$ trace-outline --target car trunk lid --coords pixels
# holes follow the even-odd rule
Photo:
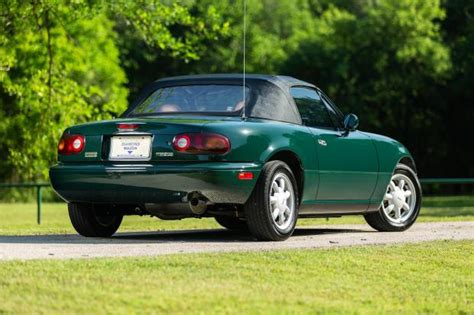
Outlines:
[[[145,118],[133,118],[117,119],[83,124],[69,128],[64,132],[72,135],[76,134],[85,136],[85,148],[81,153],[73,155],[59,155],[60,162],[111,162],[115,163],[138,162],[192,160],[199,160],[199,156],[191,155],[176,154],[172,147],[173,138],[178,134],[184,132],[188,133],[201,132],[203,125],[215,122],[221,122],[227,120],[237,120],[237,117],[195,116],[168,116]]]

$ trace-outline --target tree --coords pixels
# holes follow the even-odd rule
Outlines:
[[[446,154],[442,162],[444,165],[438,169],[439,175],[462,177],[474,177],[474,172],[472,142],[472,128],[474,120],[474,111],[472,110],[474,101],[474,2],[470,0],[452,0],[442,2],[448,16],[443,22],[442,30],[445,40],[452,52],[453,69],[449,79],[443,89],[443,96],[441,100],[444,104],[444,109],[440,114],[443,118],[442,123],[447,126],[446,131],[440,139],[446,142],[447,146]]]
[[[143,0],[137,6],[137,2],[124,0],[114,12],[113,18],[116,23],[116,30],[119,35],[117,42],[120,52],[122,66],[130,80],[127,85],[130,92],[129,100],[132,101],[144,86],[164,75],[177,75],[185,69],[189,70],[188,65],[193,62],[200,62],[201,58],[208,53],[209,45],[229,36],[229,24],[227,20],[217,8],[214,1],[207,3],[191,0],[181,5],[175,4],[167,5],[160,2]]]
[[[246,68],[247,72],[271,73],[278,73],[281,66],[298,46],[300,42],[309,36],[314,26],[314,21],[309,9],[308,0],[281,0],[277,1],[271,0],[248,0],[247,6],[246,29]],[[197,71],[218,72],[242,72],[243,32],[243,5],[242,0],[238,1],[225,0],[219,2],[217,8],[231,24],[231,36],[226,37],[223,41],[211,43],[208,53],[202,57],[201,63],[196,66]],[[205,0],[201,3],[210,2]]]
[[[380,0],[378,1],[356,1],[363,6],[347,6],[355,9],[351,11],[330,5],[318,17],[310,40],[302,42],[298,50],[288,59],[283,71],[315,83],[325,90],[346,112],[353,111],[361,115],[363,129],[386,134],[402,141],[414,154],[422,172],[431,168],[434,155],[440,161],[446,149],[431,133],[441,134],[445,129],[432,130],[434,125],[441,126],[442,118],[438,114],[444,104],[437,102],[430,103],[426,101],[440,95],[440,88],[446,81],[451,70],[450,51],[442,41],[439,20],[443,19],[445,15],[438,0]]]
[[[246,69],[248,73],[278,73],[288,57],[298,47],[299,43],[310,35],[314,26],[314,20],[311,14],[307,0],[247,0]],[[192,3],[191,11],[198,16],[206,16],[210,7],[220,14],[220,23],[226,23],[228,32],[218,40],[204,40],[202,52],[199,59],[194,60],[184,63],[172,58],[165,57],[153,51],[146,50],[146,54],[141,52],[136,52],[128,59],[134,61],[134,69],[126,68],[127,73],[141,81],[139,86],[158,77],[170,75],[200,73],[218,73],[241,72],[243,68],[243,1],[225,0],[200,0]],[[143,48],[143,42],[139,41],[132,44]],[[133,86],[132,99],[136,90]],[[130,42],[127,38],[126,42]]]
[[[142,38],[146,44],[163,54],[186,60],[198,58],[201,38],[217,39],[227,29],[225,24],[215,24],[213,18],[209,22],[193,16],[185,4],[175,4],[159,1],[88,1],[36,0],[30,1],[6,0],[1,3],[0,28],[0,118],[2,122],[0,129],[0,150],[3,154],[0,164],[0,179],[29,180],[45,179],[50,165],[54,162],[56,154],[56,144],[65,127],[85,121],[109,118],[122,112],[127,104],[126,76],[120,64],[121,60],[117,42],[119,26],[125,23],[134,36]],[[178,36],[173,30],[180,29]]]

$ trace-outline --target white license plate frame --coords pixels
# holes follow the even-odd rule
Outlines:
[[[152,147],[152,136],[148,135],[127,135],[125,136],[112,136],[110,139],[109,156],[109,160],[114,161],[147,161],[151,159]]]

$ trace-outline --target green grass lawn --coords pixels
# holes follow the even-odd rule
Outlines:
[[[441,241],[407,245],[358,247],[318,250],[281,251],[250,253],[201,254],[163,256],[154,258],[123,258],[109,259],[17,261],[0,263],[0,313],[126,313],[191,313],[195,314],[220,313],[264,313],[268,314],[295,313],[449,313],[474,314],[474,241]]]
[[[263,252],[173,255],[150,258],[113,258],[66,260],[0,261],[0,313],[217,313],[401,313],[451,313],[474,314],[474,241],[440,241],[415,244],[327,249]],[[35,204],[0,204],[0,235],[29,234],[74,233],[69,221],[65,204],[49,203],[44,205],[43,225],[37,226]],[[419,221],[459,221],[474,220],[474,197],[425,198]],[[148,217],[126,217],[120,231],[142,231],[211,228],[220,227],[211,219],[189,219],[178,221],[163,221]],[[340,218],[300,220],[299,225],[363,223],[361,216]]]
[[[22,204],[17,204],[13,203],[9,204],[4,203],[0,205],[0,235],[27,234],[57,234],[74,233],[69,221],[66,204],[62,203],[45,203],[43,206],[43,224],[39,225],[36,224],[36,206],[34,203]],[[446,221],[457,221],[474,220],[474,196],[462,196],[458,197],[425,197],[419,220],[419,222]],[[166,221],[146,216],[142,217],[136,216],[129,216],[125,218],[119,231],[149,231],[164,230],[217,228],[220,226],[212,219],[187,219],[176,221]],[[307,225],[330,224],[365,223],[364,219],[360,216],[348,216],[340,218],[322,219],[302,219],[297,223],[301,226]]]

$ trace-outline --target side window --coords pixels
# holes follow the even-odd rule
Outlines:
[[[326,98],[324,95],[321,95],[322,100],[327,108],[331,119],[334,125],[339,129],[343,129],[343,120],[344,118],[342,113],[338,110],[334,108]]]
[[[322,101],[320,95],[314,90],[309,88],[299,87],[291,88],[291,94],[294,99],[300,113],[302,119],[305,125],[312,127],[329,128],[334,129],[334,125],[332,122],[326,107]]]

